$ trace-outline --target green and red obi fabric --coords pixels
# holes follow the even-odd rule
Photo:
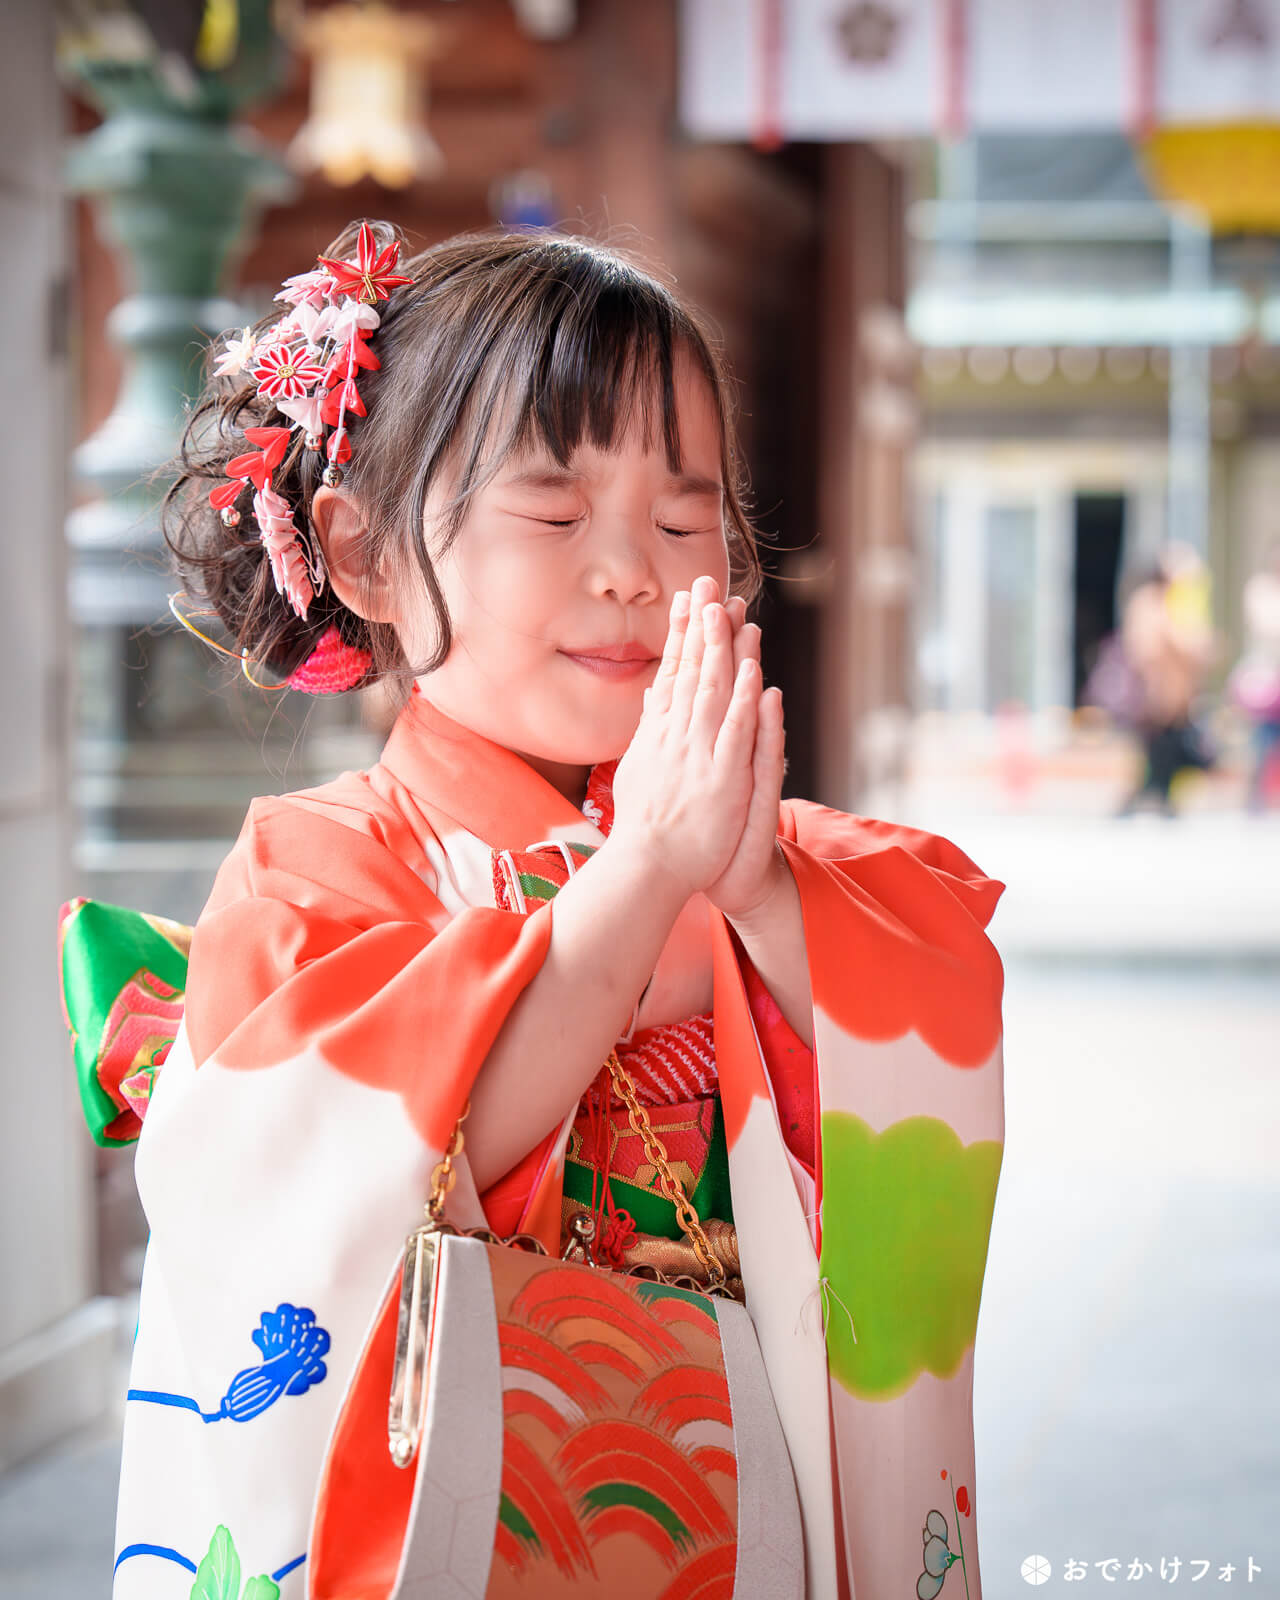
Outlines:
[[[58,922],[60,988],[64,1018],[69,1029],[83,1111],[93,1139],[104,1148],[125,1145],[138,1139],[157,1071],[167,1057],[182,1018],[192,929],[169,919],[85,898],[76,898],[61,906]]]

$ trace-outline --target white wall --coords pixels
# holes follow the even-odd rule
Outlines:
[[[0,398],[0,878],[4,931],[0,938],[0,1095],[5,1125],[0,1167],[0,1469],[97,1414],[109,1398],[110,1308],[92,1301],[92,1149],[82,1122],[59,1004],[56,969],[56,910],[68,891],[67,666],[69,661],[63,528],[68,396],[63,288],[68,268],[67,215],[61,196],[62,97],[54,79],[52,9],[29,4],[6,8],[0,67],[0,303],[5,307]]]

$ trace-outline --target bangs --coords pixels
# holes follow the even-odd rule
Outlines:
[[[468,417],[459,431],[471,444],[459,477],[458,500],[467,500],[513,457],[536,453],[541,448],[563,468],[584,442],[616,454],[635,427],[647,452],[660,444],[672,474],[683,471],[674,371],[682,352],[708,384],[720,422],[722,458],[724,451],[724,419],[713,370],[708,370],[696,332],[656,285],[622,267],[617,260],[574,252],[574,257],[546,280],[544,299],[512,320],[493,342],[477,376]]]

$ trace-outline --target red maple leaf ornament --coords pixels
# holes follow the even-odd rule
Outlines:
[[[394,242],[379,253],[372,229],[364,222],[360,230],[355,261],[341,261],[319,256],[319,265],[328,271],[334,280],[332,293],[349,295],[361,302],[369,304],[388,298],[392,289],[413,282],[412,278],[392,272],[399,260],[399,244]]]
[[[232,458],[225,469],[229,478],[242,480],[249,478],[260,492],[287,451],[291,433],[289,428],[255,428],[246,429],[246,440],[260,448]],[[210,495],[211,503],[220,506],[223,502]]]

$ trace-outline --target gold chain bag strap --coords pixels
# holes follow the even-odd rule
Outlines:
[[[425,1396],[426,1365],[430,1336],[431,1302],[439,1238],[460,1233],[444,1220],[446,1199],[456,1183],[455,1161],[466,1145],[462,1127],[471,1107],[468,1099],[439,1163],[432,1174],[424,1221],[408,1238],[402,1274],[400,1304],[388,1426],[391,1457],[399,1467],[409,1465],[418,1449]],[[628,1274],[670,1283],[702,1293],[739,1298],[740,1280],[732,1287],[679,1176],[675,1172],[628,1075],[614,1049],[606,1062],[615,1088],[625,1104],[633,1131],[641,1138],[664,1197],[675,1207],[677,1220],[706,1276],[706,1285],[690,1276],[665,1274],[650,1266],[630,1267]],[[593,1266],[594,1223],[585,1211],[574,1219],[565,1259],[582,1260]],[[544,1245],[531,1235],[517,1234],[504,1240],[487,1229],[470,1229],[463,1236],[547,1255]]]
[[[632,1130],[640,1140],[656,1177],[658,1190],[672,1206],[684,1237],[680,1240],[637,1232],[610,1265],[633,1271],[650,1266],[662,1281],[695,1284],[743,1299],[736,1231],[732,1224],[714,1219],[704,1223],[670,1161],[666,1150],[615,1051],[606,1063],[615,1091],[623,1103]],[[591,1214],[580,1209],[570,1216],[566,1205],[566,1227],[571,1239],[565,1258],[586,1259],[595,1265],[595,1221]]]
[[[753,1326],[659,1137],[615,1051],[608,1070],[706,1280],[665,1274],[645,1263],[620,1272],[593,1261],[594,1223],[586,1211],[574,1216],[562,1259],[525,1234],[502,1239],[487,1229],[456,1230],[443,1217],[464,1143],[464,1111],[431,1180],[424,1222],[407,1238],[387,1429],[392,1460],[418,1469],[410,1521],[393,1598],[440,1592],[504,1597],[617,1593],[644,1600],[717,1575],[716,1593],[742,1600],[801,1600],[804,1590],[803,1544],[794,1478]]]

